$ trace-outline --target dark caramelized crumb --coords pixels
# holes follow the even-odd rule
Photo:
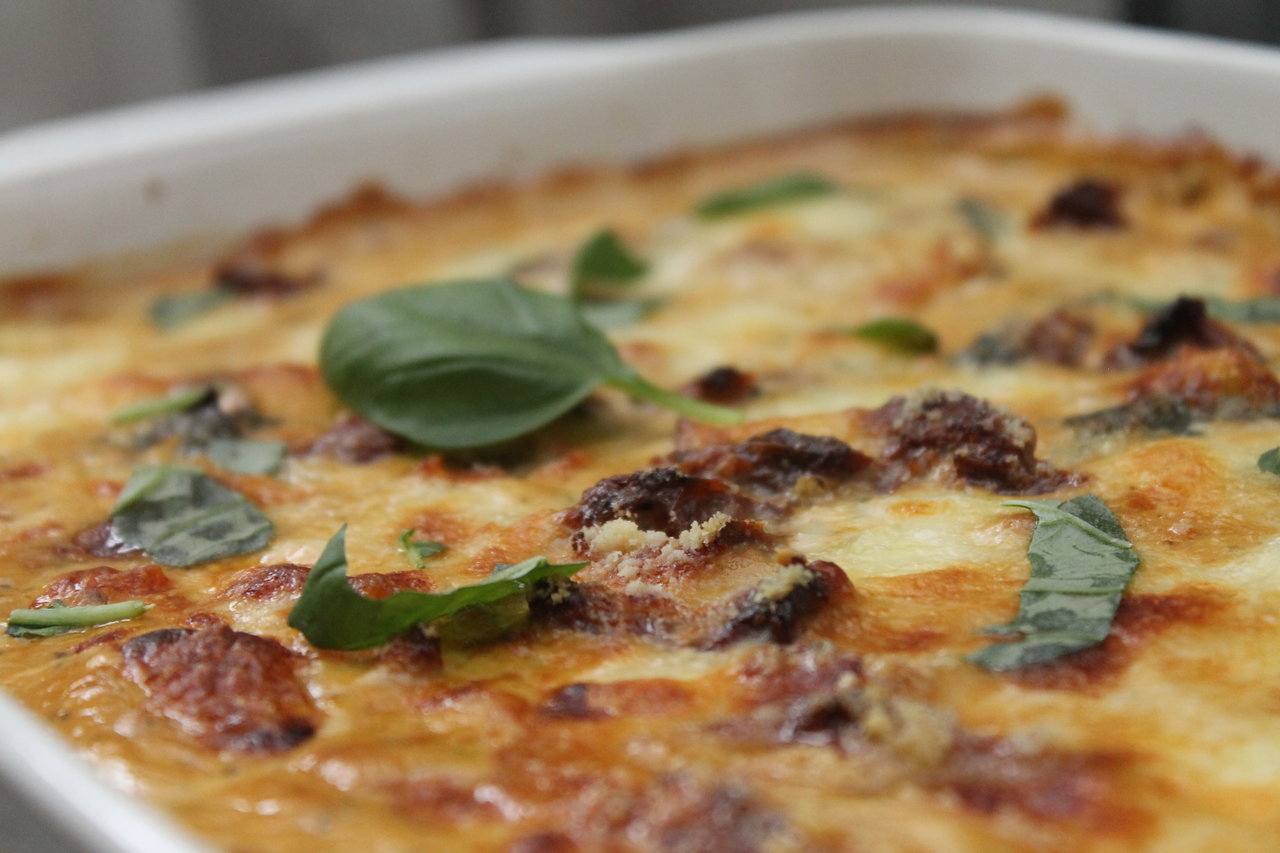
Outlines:
[[[1033,219],[1033,226],[1037,228],[1064,226],[1089,229],[1108,229],[1125,227],[1127,222],[1119,206],[1120,191],[1113,185],[1093,178],[1083,178],[1059,190],[1051,199],[1047,207]]]
[[[731,366],[726,365],[715,368],[690,382],[682,389],[686,394],[708,402],[725,405],[739,403],[758,395],[759,389],[754,376]]]
[[[886,438],[881,457],[885,464],[884,486],[893,489],[946,463],[960,481],[1008,494],[1041,494],[1073,482],[1073,477],[1035,458],[1036,432],[1029,422],[986,401],[957,391],[931,391],[911,397],[897,397],[867,415],[867,431]]]

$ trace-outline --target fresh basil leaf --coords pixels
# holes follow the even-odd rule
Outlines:
[[[380,294],[346,305],[330,323],[321,342],[320,365],[330,387],[347,406],[384,429],[430,447],[461,448],[489,445],[529,433],[568,411],[602,383],[690,417],[720,423],[739,423],[741,414],[655,387],[626,364],[605,336],[583,320],[571,299],[530,291],[505,278],[413,286]]]
[[[632,283],[643,277],[648,272],[648,265],[642,260],[633,255],[622,243],[615,232],[606,229],[597,232],[584,243],[576,255],[572,269],[572,290],[576,297],[581,298],[601,289],[608,291],[616,290],[618,286]]]
[[[1269,450],[1260,455],[1257,461],[1257,467],[1264,472],[1280,475],[1280,446]]]
[[[490,577],[477,583],[440,593],[422,593],[409,590],[400,591],[384,599],[370,599],[357,592],[346,579],[345,524],[331,539],[307,578],[300,597],[289,614],[288,624],[299,631],[317,648],[352,650],[380,645],[418,624],[447,617],[469,607],[494,603],[521,592],[527,593],[542,579],[567,578],[585,566],[585,562],[558,565],[549,563],[544,557],[535,557],[512,566],[498,566]]]
[[[220,467],[233,472],[248,474],[274,474],[283,462],[286,446],[283,440],[225,439],[211,439],[205,447],[205,452],[209,459]]]
[[[209,386],[199,386],[173,392],[164,396],[149,398],[124,406],[113,413],[110,418],[110,423],[119,426],[150,418],[181,413],[193,408],[217,392]]]
[[[211,311],[234,298],[233,292],[229,289],[215,284],[213,287],[196,292],[158,298],[150,307],[149,314],[154,325],[163,330],[170,330]]]
[[[30,609],[15,609],[9,614],[6,635],[23,638],[42,637],[68,632],[76,628],[100,626],[114,622],[136,618],[153,606],[140,601],[133,600],[103,605],[67,606],[57,601],[47,607]]]
[[[144,550],[155,562],[163,565],[184,567],[228,556],[256,551],[266,546],[274,534],[273,524],[258,509],[241,495],[222,486],[196,469],[163,465],[136,466],[111,515],[110,541]]]
[[[986,629],[986,633],[1022,633],[1020,640],[992,645],[970,656],[973,662],[993,671],[1005,671],[1042,663],[1097,645],[1106,638],[1121,598],[1139,560],[1116,517],[1102,500],[1090,493],[1064,502],[1051,500],[1009,501],[1004,505],[1026,508],[1035,514],[1038,522],[1027,551],[1031,574],[1021,592],[1018,616],[1011,623]]]
[[[410,529],[406,529],[399,538],[399,542],[412,562],[415,568],[420,569],[425,567],[426,559],[444,551],[448,547],[441,543],[430,540],[417,540],[411,539],[414,531]]]
[[[936,352],[939,343],[936,334],[923,325],[906,318],[888,317],[866,323],[851,330],[852,335],[904,353],[919,354]]]
[[[956,204],[956,208],[974,230],[987,241],[995,240],[1007,226],[1007,216],[1003,211],[984,201],[973,197],[961,197]]]
[[[712,195],[701,202],[695,209],[695,214],[706,221],[755,211],[837,192],[839,187],[827,179],[813,173],[801,172],[765,180],[749,186],[732,189]]]

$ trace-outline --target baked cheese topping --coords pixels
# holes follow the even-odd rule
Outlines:
[[[367,188],[297,227],[261,231],[216,260],[194,259],[145,276],[113,264],[6,282],[0,298],[0,642],[0,683],[57,729],[111,784],[161,805],[218,848],[239,851],[572,851],[1275,850],[1280,836],[1280,467],[1263,456],[1280,443],[1280,186],[1265,168],[1197,137],[1162,143],[1093,138],[1044,103],[998,115],[880,118],[635,166],[595,166],[419,205]],[[497,444],[447,449],[414,444],[386,413],[410,410],[424,429],[456,420],[455,436],[513,422],[534,406],[517,384],[486,384],[500,339],[527,373],[558,363],[541,388],[575,374],[580,349],[617,362],[557,396],[546,419]],[[486,335],[462,334],[410,297],[378,327],[358,327],[338,369],[317,355],[344,308],[410,284],[460,282],[450,306],[493,295]],[[707,404],[678,415],[616,380],[618,371]],[[453,347],[438,364],[470,369],[441,397],[413,347]],[[526,336],[555,326],[550,349]]]

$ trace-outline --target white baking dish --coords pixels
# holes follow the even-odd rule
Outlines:
[[[1167,136],[1200,126],[1234,147],[1280,159],[1271,108],[1280,101],[1280,52],[1039,15],[950,7],[852,11],[771,18],[671,34],[602,41],[525,41],[412,57],[165,102],[18,131],[0,140],[0,272],[19,272],[193,238],[228,235],[265,221],[294,219],[361,180],[376,179],[416,196],[443,191],[483,177],[509,177],[559,164],[621,160],[781,130],[858,113],[912,109],[1002,108],[1033,92],[1052,91],[1067,97],[1081,121],[1104,130]],[[24,712],[0,695],[0,850],[159,851],[189,853],[201,849],[149,810],[105,789]]]

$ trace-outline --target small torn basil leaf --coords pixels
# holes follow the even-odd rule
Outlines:
[[[414,531],[406,528],[399,537],[400,544],[417,570],[425,567],[427,558],[442,552],[448,548],[444,544],[430,540],[416,540],[412,538]]]
[[[222,486],[197,469],[164,465],[144,465],[135,468],[111,515],[109,542],[142,549],[158,564],[182,567],[263,549],[275,534],[271,521],[243,496]]]
[[[1257,461],[1257,466],[1260,471],[1273,474],[1280,475],[1280,446],[1269,450],[1260,455]]]
[[[496,567],[491,576],[477,583],[440,593],[423,593],[405,589],[383,599],[366,598],[348,582],[344,524],[331,539],[308,576],[299,599],[289,614],[288,623],[318,648],[352,650],[379,646],[416,625],[448,617],[467,608],[495,603],[514,595],[532,592],[540,581],[570,577],[588,563],[552,564],[543,557],[534,557],[514,565]]]
[[[216,284],[207,289],[191,293],[162,297],[153,302],[149,310],[149,315],[154,325],[165,331],[173,329],[211,311],[234,298],[234,292],[230,289]]]
[[[692,418],[717,423],[738,423],[742,416],[736,411],[698,401],[653,385],[623,361],[610,340],[584,320],[571,298],[535,292],[502,278],[413,286],[383,293],[348,304],[332,319],[321,341],[320,367],[331,389],[349,408],[386,430],[426,446],[453,449],[491,445],[532,432],[565,413],[602,384]]]
[[[68,606],[58,601],[46,607],[29,609],[15,609],[9,614],[6,630],[7,635],[20,638],[45,637],[68,632],[79,628],[94,627],[136,618],[153,606],[137,600],[100,605]]]
[[[936,334],[921,324],[911,319],[895,317],[887,317],[866,323],[848,331],[852,336],[873,342],[902,353],[921,354],[936,352],[939,343]]]
[[[1020,594],[1019,613],[1010,624],[990,627],[984,633],[1018,633],[1021,638],[1011,642],[993,644],[970,656],[970,660],[992,671],[1005,671],[1040,664],[1102,643],[1110,630],[1114,615],[1139,559],[1115,515],[1098,496],[1089,494],[1061,502],[1050,500],[1007,501],[1004,505],[1029,509],[1038,520],[1027,551],[1031,573]]]
[[[648,265],[629,251],[614,232],[606,229],[593,234],[578,251],[572,266],[570,286],[571,297],[578,305],[585,320],[597,328],[606,329],[630,325],[645,318],[661,305],[661,300],[654,298],[637,298],[626,293],[628,286],[647,275]]]
[[[273,474],[278,470],[284,459],[286,444],[281,440],[259,439],[233,439],[217,438],[209,441],[204,448],[205,453],[212,462],[224,469],[238,473],[249,474]]]
[[[736,188],[717,193],[703,200],[695,209],[695,213],[700,219],[711,220],[742,214],[835,193],[840,189],[836,184],[819,175],[807,172],[799,172],[769,179],[744,187]]]
[[[200,404],[217,391],[209,386],[199,386],[172,392],[163,396],[148,398],[129,404],[115,411],[110,417],[110,424],[118,426],[126,425],[142,420],[185,412]]]
[[[572,291],[580,298],[600,289],[615,290],[618,286],[632,283],[643,277],[648,272],[648,265],[629,251],[614,231],[606,229],[594,233],[580,248],[573,263],[572,272]]]

